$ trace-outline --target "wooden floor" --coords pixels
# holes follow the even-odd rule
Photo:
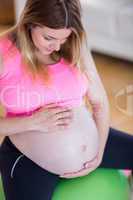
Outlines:
[[[133,67],[133,63],[126,61],[95,53],[93,53],[94,60],[96,64],[99,74],[100,75],[108,95],[110,104],[111,116],[111,126],[115,128],[119,129],[128,133],[133,134]],[[118,97],[118,104],[116,104],[115,97],[121,89],[122,94],[123,92],[124,91],[129,90],[129,94],[125,94]],[[127,111],[127,107],[128,107],[130,106],[130,110]],[[3,27],[1,25],[0,30],[3,30]],[[119,110],[123,108],[123,111]],[[132,113],[129,113],[129,111],[132,111]],[[130,105],[127,105],[128,102]]]
[[[108,95],[110,104],[111,112],[111,126],[127,132],[133,134],[133,63],[118,59],[98,54],[94,53],[96,54],[93,54],[96,65],[99,73],[101,77],[106,90]],[[116,104],[116,99],[115,97],[118,92],[121,91],[121,93],[127,93],[125,92],[129,90],[129,94],[123,94],[117,98],[118,102]],[[130,111],[131,113],[128,112]]]

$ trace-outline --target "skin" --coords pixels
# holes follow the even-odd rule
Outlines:
[[[92,171],[98,167],[101,162],[103,155],[104,150],[108,135],[108,132],[110,124],[110,119],[109,104],[105,89],[104,89],[103,85],[96,68],[95,63],[94,63],[90,53],[83,49],[82,51],[82,55],[86,61],[82,64],[84,64],[86,68],[86,72],[88,79],[88,85],[87,98],[90,103],[92,107],[93,113],[93,117],[95,121],[97,128],[99,132],[100,138],[101,143],[98,156],[90,163],[90,162],[85,163],[84,168],[78,171],[79,172],[74,172],[66,174],[64,174],[60,177],[69,178],[73,178],[87,175],[88,174]],[[32,39],[36,47],[37,51],[37,55],[43,60],[43,59],[48,61],[48,58],[52,52],[53,51],[58,51],[62,47],[61,46],[65,41],[64,37],[70,37],[68,36],[72,33],[70,29],[59,29],[57,30],[46,27],[41,28],[39,27],[34,27],[31,31]],[[44,120],[43,111],[41,112],[38,118],[38,115],[33,115],[35,116],[31,119],[30,117],[26,117],[20,120],[19,118],[10,119],[1,119],[0,122],[1,131],[3,135],[10,135],[13,133],[18,133],[24,131],[30,130],[33,125],[33,119],[38,120],[38,124],[37,127],[40,127],[40,122],[44,127],[44,124],[42,120],[42,117]],[[49,40],[45,38],[43,34],[48,34],[51,36],[57,38]],[[3,68],[2,61],[0,58],[0,75],[1,73]],[[46,51],[46,48],[50,48],[51,52]],[[54,105],[50,109],[51,111],[54,106]],[[57,117],[53,119],[57,120]],[[55,114],[52,111],[53,115]]]
[[[46,26],[42,27],[36,26],[31,29],[31,32],[32,40],[37,50],[36,52],[38,57],[43,61],[47,61],[49,59],[50,55],[53,51],[59,51],[61,47],[61,45],[65,43],[70,35],[71,35],[72,31],[71,29],[65,29],[67,28],[59,29],[53,29]]]
[[[107,140],[110,122],[110,116],[108,100],[105,90],[101,81],[98,73],[96,69],[96,67],[90,54],[88,55],[86,51],[83,50],[83,56],[85,60],[86,71],[88,79],[88,89],[87,96],[88,100],[91,104],[93,112],[93,117],[95,121],[101,140],[101,142],[99,152],[97,157],[93,160],[85,163],[83,168],[77,172],[71,172],[66,174],[60,175],[60,177],[67,178],[73,178],[87,175],[98,167],[102,160],[103,155],[105,146]],[[59,30],[49,28],[49,27],[44,26],[46,27],[35,27],[31,30],[31,34],[34,45],[36,46],[38,58],[45,62],[45,61],[49,61],[50,55],[53,51],[59,51],[61,47],[61,45],[65,43],[67,39],[70,35],[72,31],[71,29],[57,29]],[[49,37],[48,36],[48,35],[55,38],[54,39]],[[50,51],[46,50],[49,49]]]

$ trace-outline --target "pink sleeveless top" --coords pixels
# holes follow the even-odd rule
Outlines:
[[[3,71],[0,76],[0,100],[1,104],[5,107],[7,113],[6,115],[7,117],[31,115],[35,111],[47,104],[52,103],[56,103],[61,106],[66,106],[70,107],[77,106],[81,105],[83,101],[83,97],[87,90],[87,79],[83,73],[75,66],[68,65],[63,58],[56,64],[52,64],[47,66],[51,77],[52,77],[52,83],[48,86],[43,83],[39,80],[33,82],[28,74],[24,73],[23,66],[21,60],[21,54],[17,48],[12,43],[9,39],[5,38],[0,40],[0,54],[2,55],[4,67]]]

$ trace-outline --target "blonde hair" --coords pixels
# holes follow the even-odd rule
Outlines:
[[[22,55],[22,61],[25,65],[28,72],[32,75],[33,79],[40,77],[47,83],[49,82],[50,78],[47,67],[43,66],[37,58],[35,54],[35,47],[31,38],[30,30],[32,26],[47,26],[54,29],[71,28],[72,32],[67,41],[63,44],[58,52],[54,52],[50,55],[55,61],[61,56],[69,63],[80,68],[81,55],[82,45],[86,43],[86,35],[81,19],[81,10],[82,12],[81,6],[79,0],[50,0],[46,1],[42,0],[27,0],[26,4],[21,15],[17,24],[10,29],[5,33],[12,41],[20,51]],[[67,17],[67,25],[66,22],[66,15]],[[52,13],[51,11],[52,8]]]

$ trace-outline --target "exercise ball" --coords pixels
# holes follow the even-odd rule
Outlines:
[[[87,175],[87,176],[70,179],[61,179],[55,190],[52,199],[53,200],[102,200],[129,200],[130,198],[130,191],[129,184],[127,178],[122,172],[118,170],[108,169],[96,169],[96,170]]]
[[[3,188],[1,177],[0,175],[0,200],[5,200]]]

